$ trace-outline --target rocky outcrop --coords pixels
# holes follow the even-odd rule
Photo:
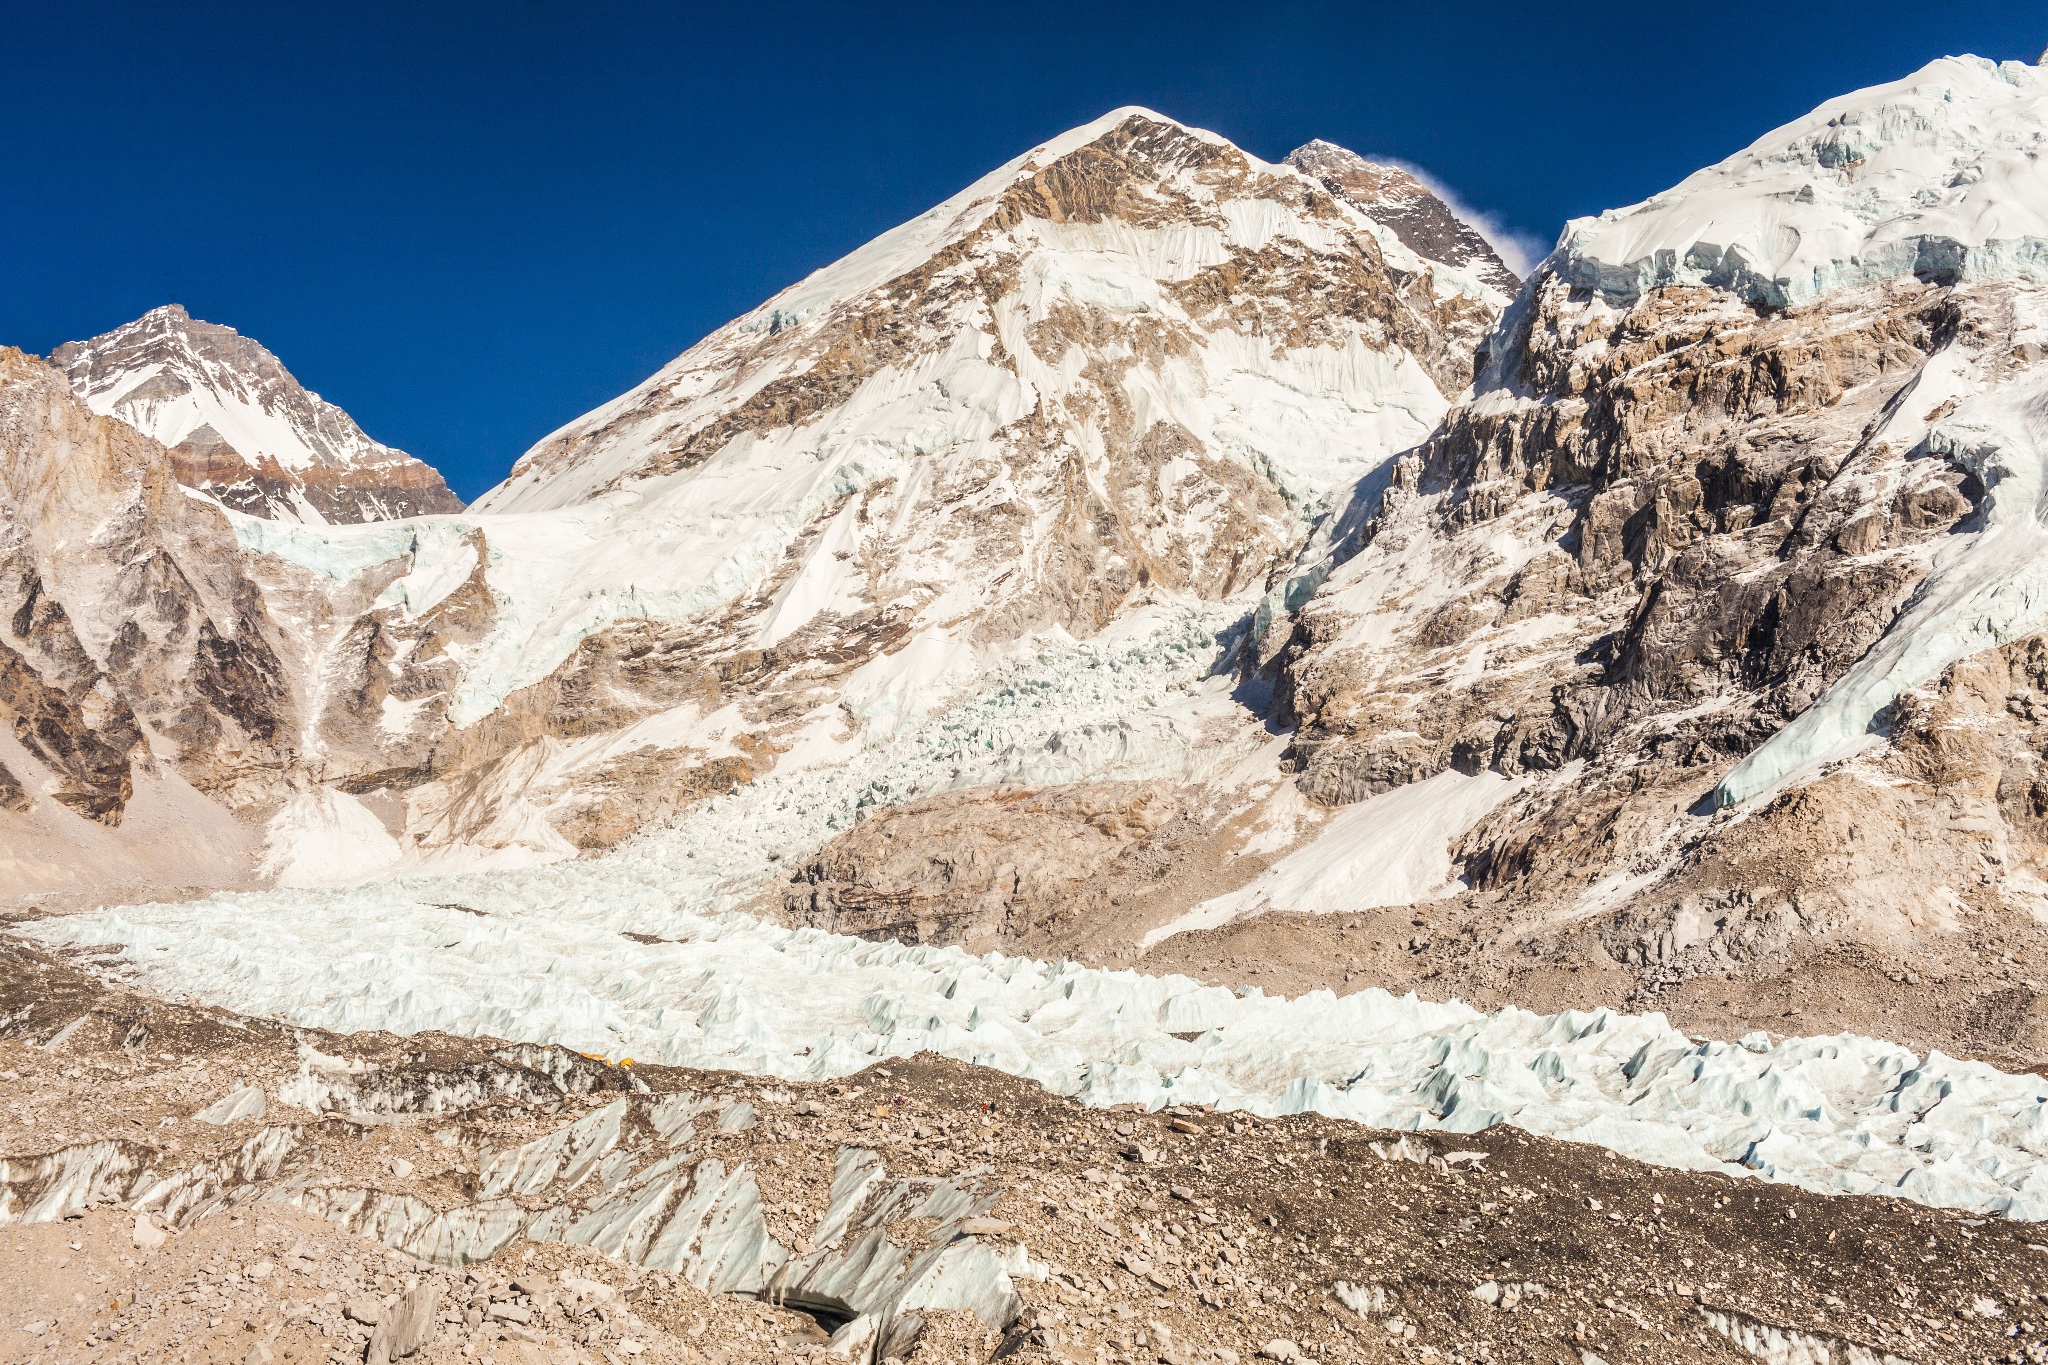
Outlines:
[[[1614,747],[1658,714],[1688,713],[1641,743],[1688,764],[1737,759],[1819,695],[1885,630],[1926,569],[1931,542],[1967,519],[1984,489],[1965,468],[1912,454],[1878,434],[1926,366],[1962,333],[2012,332],[2012,295],[2004,286],[1964,292],[1904,284],[1781,314],[1759,315],[1707,291],[1657,291],[1620,313],[1579,303],[1559,280],[1532,285],[1511,381],[1536,402],[1494,393],[1453,414],[1442,432],[1399,465],[1361,553],[1301,615],[1280,662],[1282,704],[1301,727],[1295,748],[1304,790],[1320,800],[1344,802],[1450,767],[1546,772]],[[1425,591],[1389,601],[1362,587],[1395,563],[1430,576]],[[1373,629],[1392,630],[1394,641],[1368,653],[1346,648]],[[1422,684],[1463,660],[1468,677],[1449,687]],[[1506,557],[1479,547],[1499,531],[1514,538]]]
[[[1099,924],[1114,898],[1136,894],[1173,876],[1179,846],[1202,835],[1170,790],[1160,784],[1095,783],[1044,789],[984,789],[934,796],[879,812],[800,867],[782,890],[782,913],[792,922],[870,938],[989,947],[1032,939],[1058,921],[1077,921],[1076,930]]]
[[[347,413],[304,388],[266,348],[230,328],[193,319],[181,306],[172,303],[99,337],[60,346],[50,357],[93,411],[125,422],[169,447],[171,472],[178,481],[252,516],[350,523],[461,510],[462,504],[434,469],[411,456],[369,439]]]
[[[61,781],[49,796],[83,816],[108,825],[117,825],[134,786],[130,758],[143,738],[132,713],[71,637],[67,641],[85,666],[67,689],[50,683],[22,653],[0,642],[0,703],[11,713],[15,739]],[[11,804],[17,811],[29,808],[19,781],[10,775]],[[61,621],[61,607],[51,614]]]

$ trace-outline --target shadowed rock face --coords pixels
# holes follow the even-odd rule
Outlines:
[[[1993,287],[1965,297],[1917,286],[1890,288],[1768,317],[1706,290],[1658,290],[1622,314],[1584,308],[1560,282],[1543,282],[1519,337],[1514,382],[1540,398],[1512,406],[1475,401],[1398,468],[1358,558],[1338,578],[1355,583],[1409,555],[1439,589],[1426,609],[1331,592],[1303,611],[1281,665],[1281,701],[1302,729],[1296,747],[1304,791],[1320,801],[1345,802],[1454,766],[1517,775],[1604,753],[1654,714],[1699,712],[1657,741],[1657,750],[1691,762],[1734,760],[1803,709],[1881,635],[1925,569],[1927,544],[1966,518],[1984,490],[1963,469],[1868,439],[1881,415],[1962,326],[2010,326],[2010,291]],[[1475,653],[1523,667],[1445,687],[1416,686],[1429,671]],[[1379,619],[1398,618],[1399,647],[1363,653],[1347,647],[1360,619],[1355,603]],[[1459,559],[1463,547],[1502,531],[1522,542],[1514,555]],[[1546,617],[1572,623],[1535,650],[1523,643]]]
[[[287,519],[353,523],[461,510],[462,504],[434,469],[409,455],[371,440],[344,411],[304,388],[265,347],[227,327],[193,319],[175,303],[97,338],[64,344],[51,357],[94,412],[116,417],[166,444],[177,481],[252,515]]]
[[[1417,177],[1398,166],[1372,162],[1340,146],[1317,139],[1289,154],[1285,163],[1314,178],[1394,232],[1404,244],[1424,258],[1467,270],[1481,281],[1513,296],[1522,282],[1480,233],[1456,217]]]

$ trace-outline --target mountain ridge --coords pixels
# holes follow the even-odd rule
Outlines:
[[[1396,164],[1373,161],[1336,144],[1316,138],[1291,152],[1283,163],[1312,176],[1388,227],[1418,256],[1455,265],[1511,298],[1523,283],[1482,230],[1462,219],[1413,172]]]

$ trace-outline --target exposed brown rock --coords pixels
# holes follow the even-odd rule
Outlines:
[[[126,426],[85,412],[56,370],[17,351],[0,352],[0,624],[16,736],[70,784],[59,798],[104,823],[116,823],[128,790],[128,764],[153,762],[144,734],[154,735],[187,781],[233,808],[265,800],[291,761],[290,692],[261,593],[242,572],[233,535],[218,512],[189,498],[173,481],[163,449]]]
[[[933,796],[879,812],[800,867],[782,891],[782,911],[791,921],[842,933],[915,942],[962,943],[978,949],[1023,940],[1052,921],[1080,919],[1089,926],[1100,922],[1088,902],[1107,899],[1111,881],[1159,880],[1170,868],[1171,852],[1150,838],[1183,816],[1171,790],[1159,784],[1097,783],[1049,789],[989,788]],[[1150,877],[1131,877],[1127,862],[1151,853]]]
[[[142,737],[132,715],[96,670],[89,679],[87,693],[75,699],[45,682],[23,656],[0,640],[0,705],[11,712],[15,738],[31,753],[66,780],[51,796],[85,817],[109,825],[118,825],[133,786],[130,756]],[[9,808],[23,811],[22,790],[10,774],[14,797]],[[89,718],[82,703],[96,699],[101,716]]]

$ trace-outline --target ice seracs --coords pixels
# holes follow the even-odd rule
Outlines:
[[[2037,66],[1957,56],[1938,60],[1903,79],[1835,99],[1643,203],[1570,223],[1551,265],[1561,276],[1613,298],[1629,300],[1663,284],[1707,284],[1775,308],[1801,304],[1832,292],[1900,275],[1957,283],[2009,278],[2048,283],[2048,190],[2038,160],[2048,149],[2048,79]]]
[[[925,1051],[1003,1070],[1098,1105],[1195,1103],[1269,1114],[1315,1112],[1386,1128],[1475,1132],[1499,1123],[1603,1146],[1659,1165],[1765,1176],[1824,1191],[1891,1194],[1944,1206],[2048,1218],[2048,1170],[2039,1162],[2039,1119],[2048,1089],[2040,1079],[1855,1036],[1698,1042],[1655,1013],[1485,1011],[1369,990],[1340,998],[1321,990],[1290,1000],[1164,976],[859,939],[689,911],[675,895],[695,852],[682,835],[596,860],[485,878],[327,892],[280,892],[51,918],[26,927],[48,945],[123,944],[122,968],[148,988],[329,1030],[440,1031],[531,1038],[591,1052],[796,1079],[826,1079]],[[615,1133],[602,1110],[552,1144],[508,1154],[487,1175],[508,1190],[527,1172],[567,1170]]]

